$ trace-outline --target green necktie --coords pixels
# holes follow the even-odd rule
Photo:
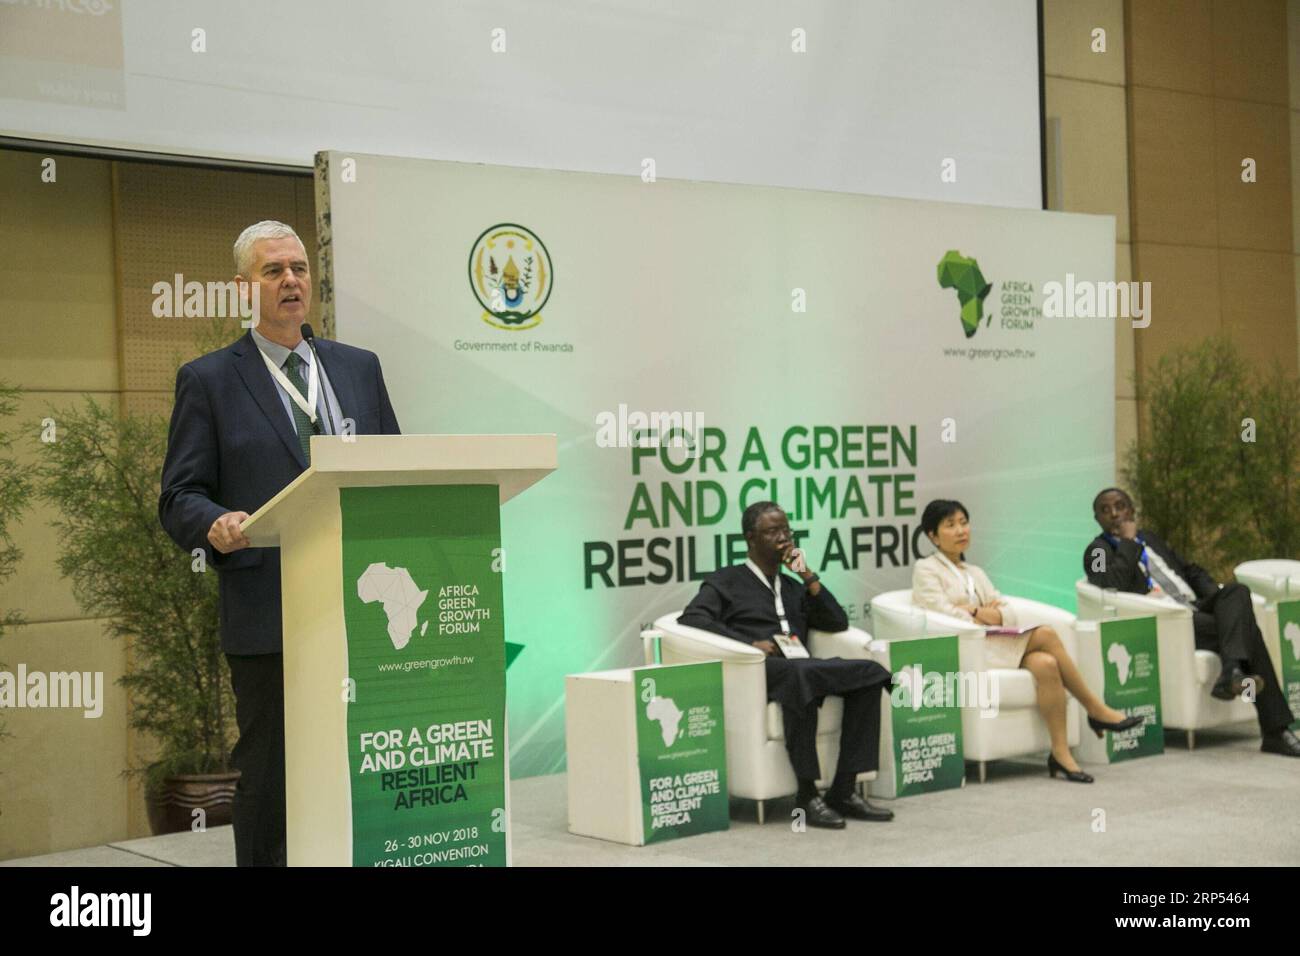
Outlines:
[[[297,435],[306,462],[310,466],[310,436],[320,431],[318,427],[312,423],[308,414],[291,398],[290,405]],[[290,383],[305,400],[308,396],[308,391],[300,369],[304,361],[296,352],[290,352],[286,362],[286,375]]]

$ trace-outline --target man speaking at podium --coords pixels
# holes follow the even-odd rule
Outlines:
[[[200,547],[219,576],[221,644],[230,666],[240,736],[231,756],[241,774],[232,810],[238,866],[285,865],[285,791],[282,629],[279,548],[251,548],[239,525],[308,467],[310,434],[400,434],[376,354],[339,343],[314,339],[306,322],[313,291],[306,249],[290,225],[264,220],[245,229],[234,243],[235,280],[259,307],[253,328],[235,343],[189,362],[178,370],[158,512],[166,532],[187,552]]]

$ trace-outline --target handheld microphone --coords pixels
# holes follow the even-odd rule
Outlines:
[[[304,322],[300,328],[300,333],[303,339],[307,342],[319,369],[323,370],[323,364],[314,344],[314,333],[310,323]],[[328,395],[322,395],[327,416],[333,435],[340,435],[339,430],[334,420],[330,406]]]

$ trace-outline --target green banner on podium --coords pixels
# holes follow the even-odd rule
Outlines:
[[[354,866],[503,866],[507,864],[505,685],[506,651],[504,636],[498,489],[489,485],[342,487],[342,570],[349,673],[347,726],[351,791],[352,854]]]

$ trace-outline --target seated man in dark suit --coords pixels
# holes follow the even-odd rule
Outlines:
[[[704,579],[700,591],[678,619],[681,624],[704,629],[751,645],[765,652],[768,699],[782,704],[785,742],[798,782],[797,805],[805,811],[809,826],[843,829],[845,817],[884,822],[893,818],[893,811],[872,806],[855,792],[856,774],[878,769],[881,691],[890,687],[890,673],[874,661],[788,657],[780,646],[797,637],[795,653],[807,642],[809,628],[838,633],[849,627],[844,609],[809,569],[794,542],[787,516],[777,504],[767,501],[748,506],[742,517],[742,528],[749,546],[746,564],[720,569]],[[844,702],[839,759],[831,787],[823,799],[815,787],[821,772],[815,742],[819,706],[826,695],[842,695]],[[782,563],[804,581],[802,585],[780,571]]]
[[[1085,550],[1084,565],[1088,580],[1096,586],[1143,594],[1164,594],[1192,609],[1196,648],[1214,651],[1222,660],[1222,671],[1211,692],[1217,699],[1230,700],[1253,687],[1264,752],[1300,758],[1300,741],[1288,726],[1295,720],[1275,678],[1269,655],[1254,616],[1250,590],[1238,582],[1220,588],[1208,572],[1178,555],[1153,532],[1137,527],[1132,499],[1123,490],[1110,487],[1094,498],[1094,518],[1103,530]]]
[[[294,230],[281,222],[265,221],[246,228],[233,245],[237,284],[259,307],[254,328],[231,345],[196,359],[179,368],[159,500],[160,522],[175,542],[186,551],[201,549],[219,577],[221,645],[230,666],[239,735],[231,760],[241,773],[234,802],[233,817],[237,866],[285,864],[285,789],[281,586],[279,548],[253,548],[241,529],[242,522],[309,467],[311,434],[344,434],[350,421],[353,434],[399,434],[399,429],[376,354],[332,341],[316,340],[314,352],[302,335],[313,292],[307,252]]]

